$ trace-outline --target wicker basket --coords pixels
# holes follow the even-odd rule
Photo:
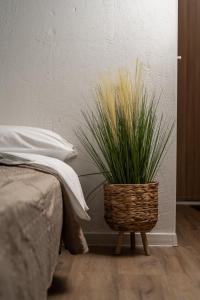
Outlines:
[[[148,232],[152,230],[156,223],[158,218],[158,183],[149,183],[147,184],[108,184],[104,185],[104,199],[105,215],[105,219],[108,225],[113,229],[118,231],[129,232]]]

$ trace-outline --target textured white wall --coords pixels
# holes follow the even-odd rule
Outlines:
[[[110,70],[114,71],[121,66],[132,68],[137,57],[145,64],[145,74],[146,80],[151,90],[155,89],[159,95],[162,90],[162,99],[161,108],[170,119],[176,119],[176,78],[177,68],[176,64],[177,46],[177,0],[67,0],[44,0],[8,0],[0,2],[0,124],[26,125],[42,127],[52,129],[63,135],[80,148],[80,156],[71,163],[79,174],[93,171],[94,168],[89,159],[82,151],[73,131],[81,122],[80,110],[86,103],[93,104],[92,90],[96,82],[103,72]],[[163,233],[173,233],[175,229],[176,143],[175,138],[159,174],[160,188],[160,217],[154,232]],[[91,223],[85,225],[86,231],[99,232],[105,232],[109,230],[103,220],[103,210],[102,193],[98,192],[89,202],[92,219]],[[86,178],[81,181],[86,194],[101,178]]]

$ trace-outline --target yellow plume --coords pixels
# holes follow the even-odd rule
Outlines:
[[[118,71],[118,75],[115,81],[109,78],[103,79],[97,88],[97,99],[102,111],[106,116],[113,131],[115,131],[117,122],[117,111],[121,112],[128,128],[131,130],[134,123],[133,117],[136,113],[138,108],[138,104],[141,98],[143,93],[142,68],[142,64],[137,62],[134,81],[131,79],[131,75],[126,69],[122,69]]]

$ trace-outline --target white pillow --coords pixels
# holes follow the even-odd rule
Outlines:
[[[71,158],[76,156],[77,152],[72,144],[67,141],[58,134],[54,132],[49,130],[32,127],[16,126],[0,126],[0,152],[10,152],[27,153],[38,154],[53,157],[59,159],[63,161]]]

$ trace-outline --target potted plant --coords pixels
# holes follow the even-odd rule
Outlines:
[[[86,128],[80,128],[78,135],[82,144],[98,168],[105,178],[104,193],[105,220],[112,229],[119,232],[116,253],[120,253],[124,232],[130,232],[131,242],[131,247],[135,248],[135,232],[140,232],[142,239],[144,248],[146,255],[149,255],[148,243],[146,233],[152,230],[156,223],[158,218],[158,184],[155,179],[158,169],[166,151],[169,139],[173,129],[173,125],[167,125],[162,116],[157,115],[158,100],[148,93],[142,79],[142,65],[137,63],[134,79],[132,81],[130,73],[124,70],[118,72],[117,80],[104,80],[101,84],[97,86],[95,108],[82,113],[86,124]]]

